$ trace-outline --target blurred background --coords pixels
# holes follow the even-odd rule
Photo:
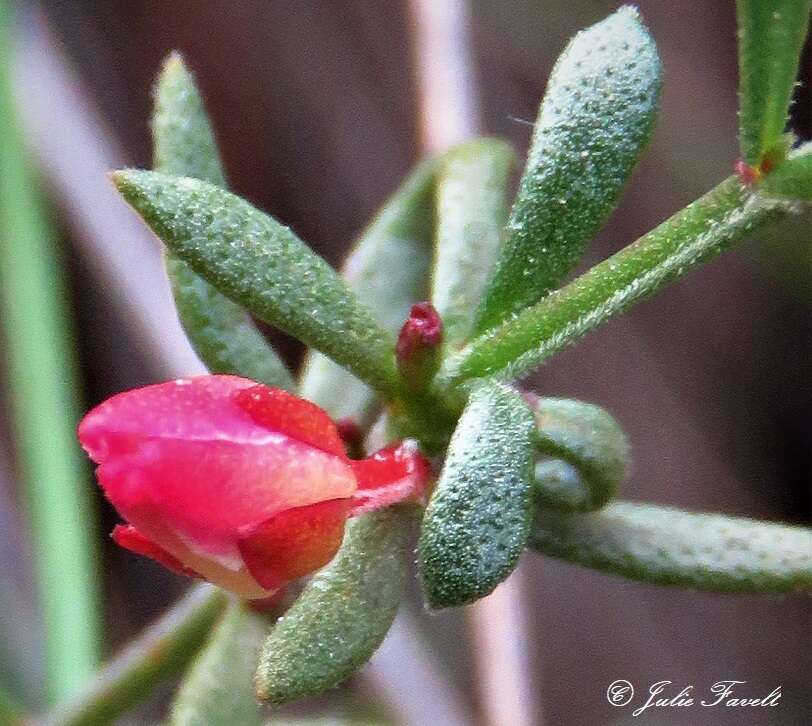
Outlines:
[[[285,223],[332,263],[339,264],[360,229],[425,150],[415,38],[423,31],[416,3],[337,0],[326,2],[158,0],[54,1],[19,6],[3,62],[10,71],[19,129],[43,194],[52,290],[64,286],[57,330],[74,362],[77,413],[122,390],[199,370],[171,310],[156,246],[104,179],[106,168],[150,166],[151,85],[166,53],[178,48],[197,77],[217,132],[232,189]],[[596,332],[543,367],[530,382],[539,393],[592,400],[611,411],[626,427],[635,466],[622,497],[769,519],[810,521],[810,329],[812,220],[807,217],[769,230]],[[621,677],[643,687],[660,679],[704,689],[722,678],[747,681],[747,694],[765,695],[779,684],[784,695],[778,708],[734,713],[657,713],[656,724],[803,724],[809,718],[811,653],[808,598],[728,596],[669,590],[623,581],[528,553],[521,567],[521,608],[529,628],[519,637],[525,674],[523,717],[536,724],[622,724],[634,720],[604,699],[608,684]],[[624,246],[730,174],[737,156],[735,7],[733,2],[638,3],[664,60],[664,87],[655,137],[609,223],[590,249],[584,267]],[[471,0],[469,5],[471,128],[508,138],[523,155],[548,74],[571,34],[614,11],[619,3],[590,0]],[[463,612],[407,619],[400,642],[412,643],[401,659],[390,643],[364,676],[315,705],[330,712],[380,699],[395,721],[414,717],[396,713],[402,700],[423,700],[427,709],[451,706],[464,722],[485,723],[477,646]],[[16,420],[32,399],[16,402],[20,388],[2,384],[0,397],[0,682],[35,707],[44,703],[42,626],[35,573]],[[104,654],[110,654],[178,597],[188,583],[112,545],[106,535],[116,520],[85,468],[82,481],[100,520],[91,537],[99,551],[104,607]],[[7,308],[0,376],[10,382],[15,335],[24,338],[42,310]],[[792,126],[808,139],[810,128],[810,61],[807,47]],[[422,673],[435,687],[425,693],[405,693],[393,663]],[[270,329],[268,334],[293,367],[303,352],[296,342]],[[130,722],[144,724],[161,715],[159,697]],[[56,443],[40,434],[41,451],[46,458]],[[38,361],[28,361],[29,384],[39,376]],[[419,614],[417,592],[410,609]]]

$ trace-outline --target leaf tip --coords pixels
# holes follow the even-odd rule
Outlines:
[[[140,176],[149,173],[140,170],[132,169],[121,169],[108,172],[108,178],[116,188],[121,195],[130,203],[136,191],[142,187]]]
[[[155,85],[155,94],[158,98],[163,95],[173,88],[178,86],[182,89],[194,88],[194,82],[191,73],[181,52],[177,50],[171,50],[164,60]]]
[[[163,64],[162,72],[173,72],[186,71],[186,66],[184,56],[180,51],[173,48],[166,57]]]

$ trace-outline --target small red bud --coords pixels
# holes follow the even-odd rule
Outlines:
[[[740,160],[735,164],[735,170],[738,177],[742,184],[747,187],[752,187],[759,181],[762,172],[759,168],[748,165],[744,161]]]
[[[426,387],[437,371],[440,361],[440,351],[443,338],[443,323],[437,311],[428,301],[412,305],[409,315],[401,329],[396,346],[397,363],[402,379],[411,390],[420,390]]]

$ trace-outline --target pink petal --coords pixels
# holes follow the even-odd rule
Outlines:
[[[250,388],[237,391],[234,395],[235,402],[257,423],[268,429],[283,433],[293,439],[341,457],[345,457],[345,448],[336,425],[324,410],[311,402],[297,397],[281,389],[275,389],[259,384]]]
[[[325,565],[334,557],[341,543],[349,504],[349,499],[338,499],[284,511],[265,521],[245,533],[239,543],[239,548],[247,569],[260,585],[269,589],[277,588],[287,582],[311,573]]]
[[[169,530],[187,546],[199,553],[220,557],[223,565],[236,567],[238,562],[237,531],[256,525],[284,510],[330,499],[352,496],[357,485],[352,470],[344,460],[288,439],[261,445],[235,444],[225,440],[213,442],[158,440],[143,440],[128,457],[116,457],[98,468],[98,477],[109,499],[124,518],[171,551],[172,543],[166,541],[165,531]]]
[[[384,448],[365,460],[350,462],[358,483],[358,488],[354,495],[350,517],[404,501],[426,504],[428,484],[431,476],[429,461],[417,450],[415,443],[409,441]]]
[[[79,427],[79,440],[99,465],[97,476],[108,497],[121,514],[144,535],[188,565],[187,549],[199,556],[215,556],[220,566],[237,571],[242,565],[237,544],[238,532],[261,522],[286,509],[351,496],[357,486],[334,426],[320,408],[289,395],[234,376],[205,376],[146,387],[115,396],[89,413]],[[323,446],[316,446],[323,434]]]
[[[192,577],[200,577],[199,573],[183,565],[179,560],[146,537],[131,525],[116,525],[111,534],[112,539],[120,546],[137,554],[151,558],[169,570],[177,574]]]
[[[188,378],[144,387],[115,395],[89,412],[79,425],[78,436],[84,448],[95,462],[101,463],[110,456],[129,451],[134,439],[157,438],[210,441],[225,438],[247,442],[267,436],[267,430],[259,426],[239,407],[231,401],[231,393],[257,384],[252,381],[234,376],[217,375]]]

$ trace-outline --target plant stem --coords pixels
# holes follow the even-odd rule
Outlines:
[[[102,669],[85,690],[72,700],[48,714],[41,722],[42,726],[99,726],[110,723],[149,695],[157,684],[183,669],[201,647],[212,625],[227,603],[225,592],[208,585],[201,585],[194,588],[156,622],[148,628]]]
[[[705,262],[792,206],[769,200],[746,190],[735,176],[730,178],[635,242],[500,326],[489,331],[473,341],[457,355],[447,361],[438,379],[438,385],[451,387],[468,379],[486,376],[513,379],[527,373],[551,355],[627,309],[633,304],[682,276],[701,263]]]
[[[90,488],[73,431],[78,417],[72,334],[64,291],[64,274],[17,128],[8,65],[4,63],[0,72],[0,226],[3,232],[3,249],[0,258],[0,299],[7,364],[7,392],[10,397],[21,475],[26,485],[27,503],[36,555],[38,590],[46,634],[47,688],[51,700],[66,698],[77,690],[97,665],[100,649],[100,621]],[[0,57],[8,59],[12,17],[6,3],[0,0]]]

